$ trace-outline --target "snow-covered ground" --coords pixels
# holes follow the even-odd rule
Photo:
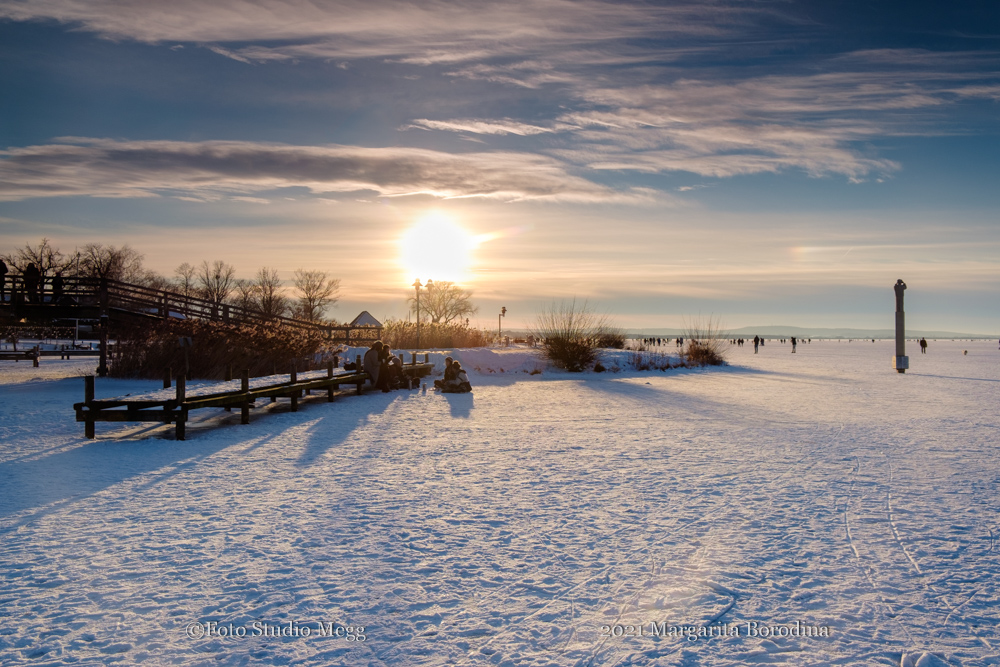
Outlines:
[[[458,351],[476,388],[472,395],[412,391],[305,401],[297,414],[283,401],[255,409],[249,427],[222,410],[195,413],[183,443],[163,424],[97,424],[97,440],[86,441],[71,409],[95,360],[0,362],[0,664],[623,665],[861,664],[984,665],[1000,663],[1000,353],[995,342],[932,342],[926,356],[910,342],[911,370],[903,376],[890,369],[891,342],[829,342],[784,346],[732,349],[728,368],[573,375],[544,370],[530,352]],[[98,379],[98,398],[156,389],[156,382]]]

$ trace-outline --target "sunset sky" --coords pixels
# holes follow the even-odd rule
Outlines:
[[[0,0],[0,252],[46,236],[66,252],[87,242],[128,243],[145,254],[148,266],[168,276],[179,263],[223,259],[246,278],[265,265],[289,279],[296,268],[322,269],[342,279],[342,302],[329,314],[346,321],[365,308],[377,317],[404,317],[413,279],[455,279],[474,292],[480,324],[494,326],[501,305],[508,309],[505,327],[523,326],[554,299],[583,298],[625,327],[683,326],[685,319],[714,313],[726,324],[892,328],[893,282],[906,280],[908,323],[913,328],[1000,333],[1000,10],[995,2],[565,2],[361,2],[201,0]],[[422,266],[436,247],[455,259]]]

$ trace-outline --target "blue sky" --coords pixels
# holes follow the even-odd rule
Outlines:
[[[895,279],[908,281],[908,321],[913,328],[1000,332],[1000,104],[1000,9],[988,2],[731,2],[667,3],[541,2],[462,3],[238,1],[152,3],[135,0],[0,2],[0,247],[9,248],[47,236],[65,251],[89,241],[130,244],[145,253],[148,265],[168,276],[180,262],[224,259],[246,278],[266,264],[288,279],[298,267],[323,269],[343,280],[343,301],[331,314],[347,320],[364,307],[378,316],[404,316],[412,279],[415,268],[401,262],[400,239],[429,214],[448,219],[476,240],[458,279],[474,292],[485,325],[506,305],[509,327],[526,324],[551,301],[577,296],[629,327],[679,326],[694,315],[714,313],[730,326],[764,325],[891,327]]]

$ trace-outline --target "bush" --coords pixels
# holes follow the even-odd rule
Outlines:
[[[597,362],[598,350],[603,343],[620,349],[624,347],[625,339],[623,332],[610,324],[606,317],[595,315],[585,302],[579,307],[575,300],[550,307],[537,316],[535,325],[531,329],[532,335],[541,340],[544,353],[556,366],[572,372],[580,372]]]
[[[671,362],[671,357],[667,354],[660,352],[652,352],[646,351],[644,347],[640,346],[641,349],[632,350],[629,356],[629,363],[636,371],[659,370],[664,371],[676,367]]]
[[[724,334],[720,321],[713,316],[705,320],[698,320],[685,327],[685,346],[681,353],[685,365],[689,367],[726,364],[725,356],[729,347],[729,339]]]
[[[497,335],[493,332],[472,328],[463,323],[436,324],[422,322],[420,326],[420,346],[417,345],[417,330],[416,323],[390,319],[383,326],[382,341],[394,349],[441,348],[451,349],[489,346]]]
[[[165,369],[172,368],[175,376],[182,374],[185,364],[184,348],[179,347],[179,338],[190,337],[193,344],[187,348],[190,378],[224,379],[228,366],[232,368],[235,378],[248,368],[252,377],[288,372],[293,361],[301,372],[322,364],[314,363],[317,355],[324,359],[340,346],[326,341],[324,331],[295,328],[277,324],[236,324],[197,320],[167,320],[154,323],[141,323],[115,332],[116,343],[109,370],[112,377],[161,378]]]

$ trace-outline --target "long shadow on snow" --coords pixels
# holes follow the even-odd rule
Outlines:
[[[442,393],[449,405],[450,413],[453,418],[469,418],[474,407],[474,398],[472,393]]]
[[[222,411],[190,423],[186,441],[165,440],[159,437],[136,439],[134,431],[128,439],[85,441],[79,446],[68,448],[61,444],[54,453],[22,457],[0,463],[0,485],[4,490],[0,503],[0,518],[57,503],[61,506],[93,495],[118,483],[167,468],[171,470],[157,477],[157,482],[193,466],[214,454],[233,445],[254,443],[251,448],[257,448],[282,435],[290,426],[288,417],[292,416],[296,425],[327,405],[330,409],[310,429],[309,443],[295,462],[300,466],[309,465],[331,448],[344,443],[352,432],[367,421],[372,414],[384,412],[401,395],[394,393],[359,397],[341,397],[331,405],[321,400],[303,400],[298,414],[279,410],[258,411],[250,426],[233,423],[238,417]],[[35,514],[18,524],[40,518],[47,510]],[[163,430],[162,424],[150,429]],[[198,437],[211,432],[213,437]],[[13,527],[0,529],[4,533]]]
[[[354,431],[368,422],[371,415],[378,413],[385,413],[396,401],[416,398],[417,392],[398,391],[385,394],[370,394],[359,397],[350,397],[336,401],[332,406],[335,412],[319,419],[309,430],[308,443],[296,461],[296,466],[303,467],[313,464],[329,450],[343,444]],[[329,404],[315,402],[316,406]]]
[[[966,377],[948,376],[932,374],[910,372],[912,376],[937,378],[944,379],[948,379],[968,381],[993,382],[1000,382],[1000,379],[978,378]]]
[[[663,378],[680,377],[673,371],[632,372],[622,377],[604,375],[595,381],[586,382],[583,386],[594,391],[643,401],[651,399],[693,414],[728,421],[732,420],[735,409],[743,421],[766,424],[773,419],[784,420],[784,415],[779,411],[770,411],[756,408],[753,414],[742,414],[743,406],[737,401],[729,402],[697,396],[683,391],[675,391],[661,384],[656,386],[641,381],[647,378]],[[692,369],[682,369],[678,372],[686,376],[716,373],[757,376],[764,378],[781,379],[798,377],[816,380],[816,375],[778,372],[734,366]]]
[[[83,445],[35,459],[10,461],[0,464],[0,484],[4,489],[3,500],[0,504],[0,517],[60,502],[89,497],[113,485],[181,462],[192,463],[209,456],[232,444],[222,440],[214,442],[183,441],[166,443],[159,439],[145,441],[86,441]]]

